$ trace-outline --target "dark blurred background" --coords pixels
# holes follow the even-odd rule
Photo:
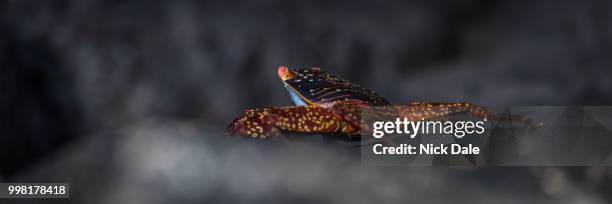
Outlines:
[[[222,134],[226,125],[246,108],[292,104],[276,74],[279,64],[294,68],[316,66],[377,91],[395,104],[417,101],[466,101],[487,105],[612,105],[612,2],[603,0],[569,1],[454,0],[372,1],[291,1],[273,0],[251,1],[34,1],[4,0],[0,7],[0,182],[72,182],[71,201],[77,203],[152,203],[209,201],[214,202],[284,202],[295,199],[305,202],[340,202],[363,203],[399,201],[408,202],[504,203],[528,202],[549,203],[612,203],[612,169],[596,167],[562,167],[432,168],[362,166],[356,153],[316,142],[273,143],[229,140]]]

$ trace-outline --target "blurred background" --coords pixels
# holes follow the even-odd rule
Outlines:
[[[0,182],[71,182],[70,202],[79,203],[262,202],[349,203],[400,202],[509,203],[527,202],[548,203],[612,203],[612,169],[596,167],[540,167],[434,168],[361,166],[358,152],[317,141],[276,143],[228,139],[223,134],[225,127],[246,108],[292,104],[275,71],[280,64],[295,68],[316,66],[376,91],[394,103],[400,104],[415,101],[466,101],[487,105],[612,105],[612,2],[603,0],[569,1],[454,0],[370,1],[290,1],[274,0],[250,1],[32,1],[4,0],[0,7]]]

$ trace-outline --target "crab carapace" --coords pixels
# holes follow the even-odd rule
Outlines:
[[[268,138],[277,139],[284,138],[283,133],[291,132],[329,134],[336,135],[347,135],[351,138],[359,138],[361,130],[366,127],[361,127],[361,114],[363,110],[373,107],[390,105],[388,101],[373,91],[360,86],[317,68],[296,69],[291,70],[285,66],[279,66],[278,73],[295,105],[293,106],[247,109],[244,114],[231,122],[226,131],[227,135],[237,135],[263,139]],[[464,102],[456,103],[423,103],[418,102],[394,107],[391,112],[380,114],[394,114],[398,116],[407,118],[411,121],[430,120],[456,114],[467,113],[480,118],[499,121],[504,120],[520,122],[528,127],[532,127],[529,117],[523,116],[511,116],[501,117],[473,104]]]

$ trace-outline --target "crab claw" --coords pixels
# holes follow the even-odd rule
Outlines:
[[[277,138],[282,138],[282,135],[279,130],[273,125],[274,119],[265,114],[267,112],[262,110],[256,109],[258,110],[247,110],[244,115],[235,119],[230,123],[226,129],[225,134],[229,136],[239,136],[255,138],[266,139],[272,138],[273,139]]]
[[[289,133],[293,132],[298,133],[338,133],[339,129],[342,133],[355,134],[358,130],[357,126],[352,126],[350,121],[358,122],[358,112],[345,113],[351,110],[346,107],[337,112],[329,109],[335,109],[334,107],[328,108],[309,106],[290,106],[286,107],[274,107],[246,110],[243,116],[233,120],[229,125],[225,134],[265,139],[286,139],[282,133]],[[339,114],[345,116],[346,120],[342,117],[338,117]]]
[[[239,126],[241,122],[240,123],[241,118],[237,118],[233,120],[232,121],[228,126],[225,131],[225,135],[232,136],[236,136],[238,132],[238,126]]]

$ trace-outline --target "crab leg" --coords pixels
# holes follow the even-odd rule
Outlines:
[[[278,107],[255,109],[247,110],[244,115],[231,122],[226,131],[227,135],[234,135],[249,136],[255,138],[280,138],[282,135],[282,131],[308,133],[335,133],[355,127],[346,122],[336,114],[331,112],[327,108],[311,106],[289,106],[287,107]]]
[[[476,117],[484,119],[496,121],[519,122],[530,128],[534,127],[529,116],[505,115],[498,115],[487,110],[479,106],[469,103],[462,102],[458,103],[420,103],[416,102],[400,108],[400,115],[409,119],[410,120],[425,120],[438,118],[461,113],[468,113]]]

